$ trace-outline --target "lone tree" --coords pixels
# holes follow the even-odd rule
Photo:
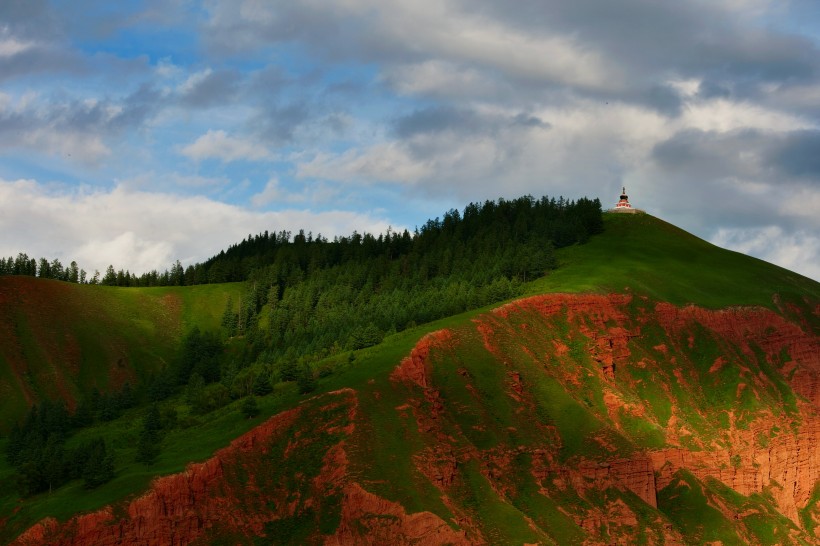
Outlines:
[[[241,411],[246,418],[250,419],[256,417],[260,412],[258,405],[254,396],[248,396],[244,401],[241,407]]]

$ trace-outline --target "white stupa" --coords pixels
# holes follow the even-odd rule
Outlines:
[[[620,195],[620,199],[616,205],[611,209],[607,212],[624,213],[640,213],[644,212],[643,210],[634,208],[632,206],[629,202],[627,193],[624,186],[622,189],[622,194]]]

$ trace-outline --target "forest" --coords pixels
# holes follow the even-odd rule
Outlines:
[[[132,387],[127,384],[118,392],[102,393],[95,390],[70,415],[63,402],[46,402],[33,406],[24,422],[17,424],[10,434],[6,460],[18,470],[18,488],[23,495],[47,491],[67,481],[82,478],[87,489],[106,482],[114,474],[110,448],[97,438],[68,450],[64,445],[74,431],[116,418],[129,407],[147,406],[136,450],[136,460],[150,466],[160,451],[163,430],[177,427],[176,411],[159,409],[158,403],[179,395],[194,415],[204,415],[235,400],[248,397],[242,411],[254,415],[254,396],[264,396],[281,382],[295,382],[300,393],[314,391],[317,379],[332,371],[318,364],[322,359],[347,352],[352,360],[356,350],[379,344],[385,335],[520,295],[523,285],[557,267],[554,249],[582,243],[603,230],[601,202],[584,198],[573,200],[525,197],[466,205],[463,211],[451,210],[411,232],[352,235],[331,240],[300,231],[253,235],[206,261],[183,270],[178,262],[168,271],[137,276],[110,268],[104,278],[87,280],[75,262],[63,269],[57,260],[33,260],[24,255],[0,261],[0,272],[119,286],[183,285],[244,281],[242,296],[225,307],[219,332],[189,331],[183,339],[176,359],[155,375]]]

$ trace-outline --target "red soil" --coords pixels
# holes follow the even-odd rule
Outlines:
[[[391,374],[392,385],[406,400],[389,406],[373,401],[380,410],[412,415],[424,445],[410,456],[422,480],[426,478],[439,492],[460,530],[430,512],[411,514],[402,506],[365,490],[363,480],[350,471],[348,461],[358,435],[353,435],[359,412],[356,392],[349,390],[328,394],[277,416],[237,440],[204,463],[190,465],[184,473],[157,479],[148,493],[121,509],[109,508],[61,524],[48,520],[29,530],[16,544],[182,544],[224,534],[247,537],[264,535],[266,524],[291,516],[306,506],[321,510],[326,498],[341,498],[341,520],[333,535],[313,535],[310,540],[336,546],[346,544],[467,544],[494,543],[470,507],[461,505],[466,465],[476,465],[499,499],[511,504],[517,493],[513,477],[516,461],[531,461],[530,474],[537,491],[558,500],[561,494],[607,499],[596,505],[558,507],[588,533],[585,544],[632,543],[645,536],[649,543],[683,544],[681,535],[657,508],[658,492],[671,483],[677,470],[686,469],[700,479],[716,478],[745,496],[758,492],[771,497],[780,511],[799,526],[798,512],[807,505],[820,475],[820,340],[799,326],[768,310],[743,308],[718,311],[658,304],[653,313],[630,314],[630,296],[546,295],[513,302],[479,318],[474,323],[484,345],[506,369],[505,388],[517,410],[528,416],[536,401],[521,373],[506,360],[512,346],[550,365],[549,371],[567,384],[573,380],[562,366],[580,346],[599,364],[607,412],[599,418],[616,423],[620,414],[652,415],[648,402],[628,397],[617,371],[629,366],[648,368],[663,382],[678,382],[688,389],[697,389],[688,356],[703,332],[726,344],[728,354],[706,365],[710,377],[737,361],[736,355],[761,355],[806,400],[797,402],[797,414],[762,412],[742,428],[736,425],[740,409],[729,412],[729,427],[717,437],[680,441],[692,433],[681,406],[673,407],[670,420],[656,424],[666,432],[666,448],[594,459],[559,457],[562,441],[556,429],[544,425],[536,445],[499,445],[481,450],[468,442],[447,415],[454,412],[432,378],[437,351],[457,350],[458,343],[474,342],[471,336],[443,329],[424,337]],[[306,498],[294,498],[294,490],[258,477],[271,439],[289,438],[285,459],[321,432],[335,431],[341,439],[325,451],[321,473],[310,481]],[[570,339],[548,339],[539,348],[515,346],[538,335],[537,321],[559,316],[571,325]],[[346,407],[345,417],[319,424],[316,408]],[[743,389],[759,394],[772,380],[749,373]],[[641,332],[651,327],[666,333],[667,342],[642,344]],[[609,495],[614,489],[646,503],[646,510],[637,510],[622,498]],[[452,369],[471,387],[467,367]],[[731,522],[745,517],[719,505]],[[249,476],[240,487],[232,477],[244,472]],[[523,329],[511,323],[524,317],[530,327]]]

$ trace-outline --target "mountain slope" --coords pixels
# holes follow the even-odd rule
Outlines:
[[[17,277],[0,277],[0,425],[0,431],[7,431],[11,423],[20,420],[31,403],[45,399],[63,399],[72,407],[81,395],[87,394],[95,387],[102,391],[115,390],[127,382],[134,385],[169,362],[174,355],[181,337],[193,326],[216,330],[228,296],[238,297],[240,284],[185,287],[127,289],[76,284],[21,276]]]
[[[814,310],[806,306],[805,297],[816,302],[820,297],[820,284],[798,274],[755,258],[715,246],[671,224],[647,214],[624,215],[605,214],[605,233],[592,239],[586,244],[563,249],[557,253],[562,267],[531,285],[530,293],[562,292],[585,292],[608,293],[629,291],[678,305],[693,304],[714,309],[739,305],[753,305],[782,310],[787,301],[810,313]]]
[[[322,394],[277,416],[207,462],[159,481],[142,497],[62,525],[50,520],[26,532],[19,544],[87,542],[137,544],[174,536],[183,542],[371,544],[525,544],[703,544],[819,544],[813,530],[820,519],[818,440],[820,400],[820,291],[818,283],[766,263],[720,249],[649,216],[607,217],[605,234],[559,253],[563,268],[530,285],[530,296],[491,310],[468,313],[389,337],[382,345],[358,352],[354,360],[330,360],[335,372],[320,382]],[[220,506],[235,507],[228,519]]]

